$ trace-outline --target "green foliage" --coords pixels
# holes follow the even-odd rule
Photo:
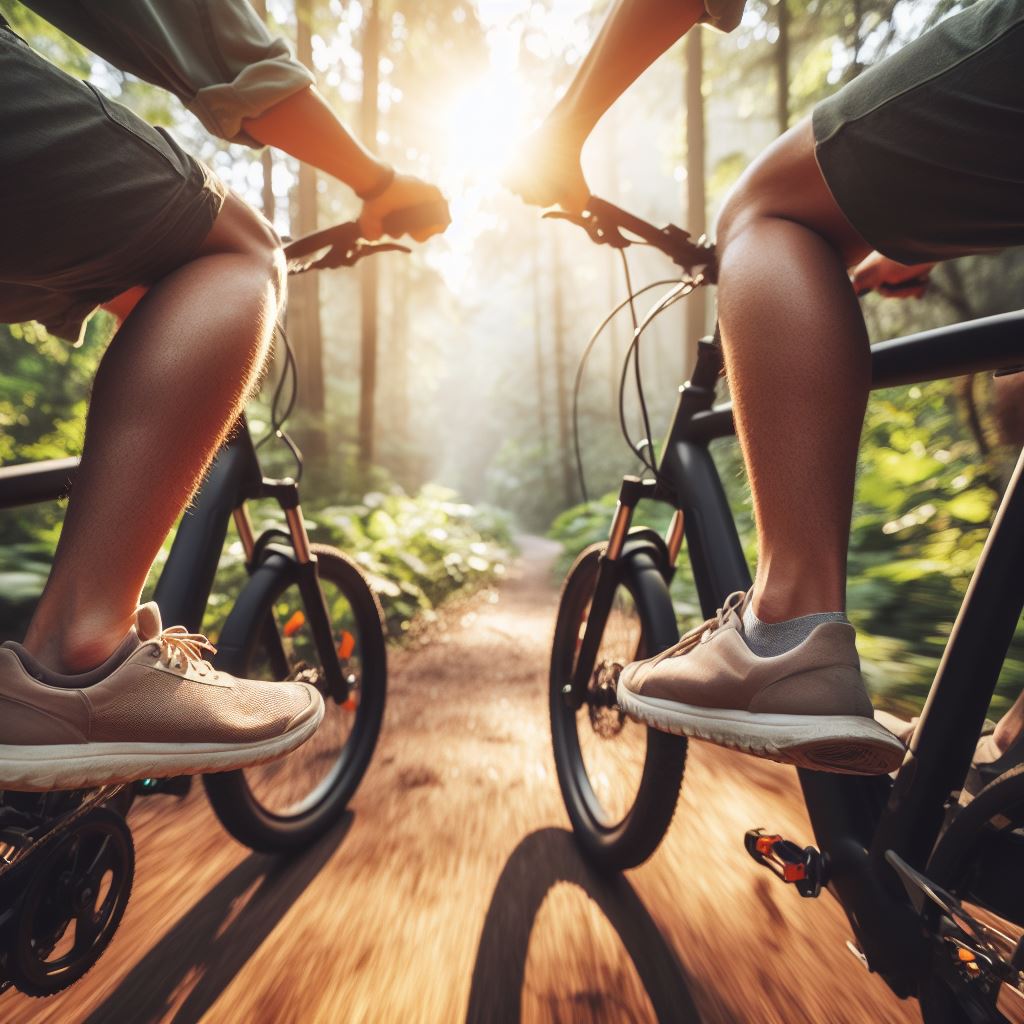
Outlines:
[[[390,634],[395,636],[408,629],[416,615],[431,615],[442,602],[457,591],[479,586],[505,574],[507,560],[513,544],[507,517],[496,510],[457,502],[454,492],[429,484],[414,498],[397,491],[368,493],[358,506],[326,505],[309,513],[312,537],[333,543],[354,557],[371,581],[384,606]]]
[[[430,484],[412,497],[392,485],[390,490],[368,493],[356,504],[331,504],[322,499],[303,506],[311,539],[336,546],[359,564],[381,600],[390,637],[400,637],[417,618],[430,619],[442,603],[458,591],[467,592],[503,576],[513,545],[507,517],[494,509],[460,503],[452,491]],[[215,592],[211,595],[204,628],[215,640],[245,579],[244,555],[239,541],[227,544],[218,569]],[[281,527],[280,512],[268,507],[253,518],[256,531]],[[166,548],[151,575],[154,581],[166,557]]]
[[[5,368],[0,377],[0,466],[16,462],[47,460],[80,454],[83,442],[86,402],[91,381],[109,336],[110,324],[106,316],[95,316],[89,323],[83,344],[77,351],[34,324],[0,326],[0,365]],[[59,533],[62,510],[54,504],[0,514],[0,617],[4,635],[22,635],[36,596],[41,592]]]
[[[507,517],[495,509],[471,506],[457,501],[453,492],[430,484],[414,497],[398,491],[368,493],[358,505],[319,504],[306,506],[307,523],[312,539],[338,546],[359,564],[382,600],[390,636],[400,637],[418,616],[431,618],[439,606],[457,591],[466,592],[503,576],[514,546]],[[29,539],[0,547],[0,636],[21,636],[47,576],[59,532],[58,509],[40,520],[38,530],[27,530],[28,517],[18,518]],[[246,577],[241,544],[237,540],[225,546],[203,627],[216,639]],[[254,520],[257,530],[281,526],[280,514],[268,508]],[[171,546],[167,543],[150,574],[150,592],[158,578]]]
[[[878,393],[873,397],[866,420],[851,543],[849,596],[851,617],[861,632],[861,648],[873,686],[898,703],[916,704],[924,696],[988,532],[1012,454],[999,450],[985,457],[964,427],[956,382],[946,381]],[[1004,706],[1024,681],[1024,649],[1019,636],[1005,666],[996,706]]]

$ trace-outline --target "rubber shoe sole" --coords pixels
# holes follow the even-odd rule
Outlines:
[[[325,711],[323,700],[318,695],[282,735],[247,744],[183,743],[102,743],[26,746],[0,745],[0,789],[29,792],[77,789],[130,782],[144,778],[160,778],[230,771],[266,763],[290,753],[311,737],[322,721]]]
[[[761,714],[737,710],[711,709],[633,693],[620,683],[617,691],[619,707],[629,716],[660,731],[704,740],[749,754],[806,769],[853,775],[882,775],[897,770],[903,761],[906,750],[900,741],[875,721],[859,716],[828,716]]]

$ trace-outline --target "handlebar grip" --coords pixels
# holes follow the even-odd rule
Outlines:
[[[450,222],[449,205],[444,199],[393,211],[384,217],[382,224],[385,233],[393,237],[399,237],[404,234],[426,230],[435,227],[446,227]]]

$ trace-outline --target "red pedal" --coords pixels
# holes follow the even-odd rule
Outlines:
[[[765,834],[762,829],[752,829],[745,834],[744,841],[745,847],[754,860],[771,871],[784,882],[795,885],[800,895],[808,898],[818,896],[825,881],[825,857],[813,846],[802,848],[778,835]]]

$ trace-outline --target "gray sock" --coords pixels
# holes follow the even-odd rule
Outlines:
[[[765,623],[759,619],[748,604],[743,616],[744,638],[749,648],[757,657],[774,657],[792,650],[804,641],[818,625],[828,622],[848,622],[846,615],[841,612],[828,612],[811,614],[775,623]]]

